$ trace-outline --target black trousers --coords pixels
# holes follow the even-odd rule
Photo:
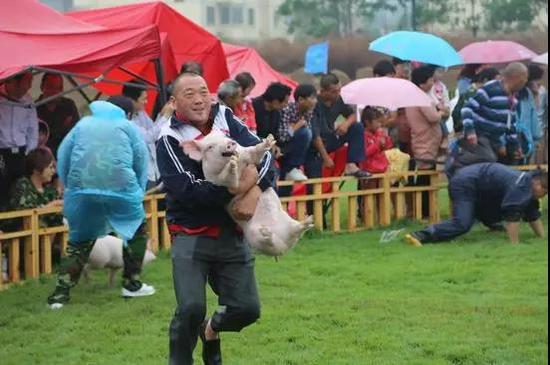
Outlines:
[[[172,253],[174,287],[177,301],[177,308],[170,326],[170,352],[169,365],[193,365],[193,354],[199,335],[199,328],[205,317],[207,309],[206,302],[206,285],[208,281],[218,298],[219,308],[212,317],[212,329],[217,332],[238,332],[258,319],[260,315],[260,305],[254,272],[255,260],[246,242],[235,235],[234,230],[224,229],[219,239],[182,235],[175,236],[173,240]]]
[[[24,174],[25,147],[21,147],[15,152],[9,149],[0,149],[0,209],[7,207],[9,199],[10,189],[14,182]]]

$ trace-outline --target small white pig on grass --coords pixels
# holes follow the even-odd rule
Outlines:
[[[192,159],[202,162],[202,167],[206,180],[220,186],[231,188],[237,188],[244,169],[249,165],[259,165],[267,151],[271,150],[275,144],[275,139],[271,136],[256,146],[244,148],[221,133],[213,132],[203,139],[181,143],[185,153]],[[251,220],[247,222],[235,220],[243,230],[245,238],[252,247],[264,254],[271,256],[279,257],[295,246],[304,233],[313,227],[313,220],[311,216],[303,222],[299,222],[290,217],[282,208],[279,198],[274,190],[270,188],[262,193],[255,212]],[[227,208],[231,212],[232,201]]]
[[[105,269],[109,269],[109,273],[108,282],[110,287],[113,287],[115,274],[118,270],[123,268],[123,241],[116,237],[108,235],[97,240],[90,254],[88,264],[84,267],[83,274],[86,281],[88,281],[90,270]],[[155,260],[156,258],[155,254],[151,251],[149,241],[148,243],[143,262],[143,266]]]

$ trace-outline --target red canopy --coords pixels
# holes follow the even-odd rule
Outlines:
[[[139,29],[108,29],[101,26],[89,24],[63,15],[35,0],[20,0],[16,1],[0,1],[0,42],[3,50],[0,56],[0,80],[8,77],[23,69],[33,66],[38,66],[76,73],[85,73],[99,75],[120,65],[151,60],[160,57],[160,42],[158,30],[155,26],[146,26]]]
[[[242,71],[250,72],[256,81],[256,86],[252,92],[251,96],[255,97],[264,93],[271,82],[280,82],[285,84],[295,90],[297,84],[296,82],[276,71],[260,56],[256,50],[247,47],[228,44],[224,43],[223,45],[229,69],[230,75],[233,78]]]
[[[74,12],[66,14],[82,21],[107,27],[134,26],[142,26],[157,25],[161,33],[166,33],[166,38],[172,48],[173,56],[164,52],[162,56],[164,64],[171,62],[179,69],[186,61],[195,61],[201,63],[205,71],[205,77],[211,90],[215,91],[221,82],[227,79],[229,75],[222,46],[219,39],[162,2],[152,2],[123,6]],[[167,75],[167,80],[171,80],[174,76]],[[168,59],[174,57],[173,61]]]

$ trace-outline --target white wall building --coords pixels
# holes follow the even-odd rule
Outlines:
[[[283,20],[277,14],[277,9],[284,0],[164,0],[165,3],[178,11],[188,18],[207,29],[214,34],[224,40],[235,40],[251,42],[275,38],[288,37],[287,28]],[[90,9],[140,3],[148,0],[72,0],[72,5],[74,10]],[[42,0],[47,3],[53,0]]]

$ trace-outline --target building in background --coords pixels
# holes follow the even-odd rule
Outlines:
[[[287,26],[283,19],[277,15],[277,9],[284,0],[164,0],[165,3],[178,11],[186,17],[205,28],[225,41],[253,42],[276,38],[288,38]],[[40,0],[45,4],[49,5],[60,11],[92,9],[140,3],[148,0]]]

